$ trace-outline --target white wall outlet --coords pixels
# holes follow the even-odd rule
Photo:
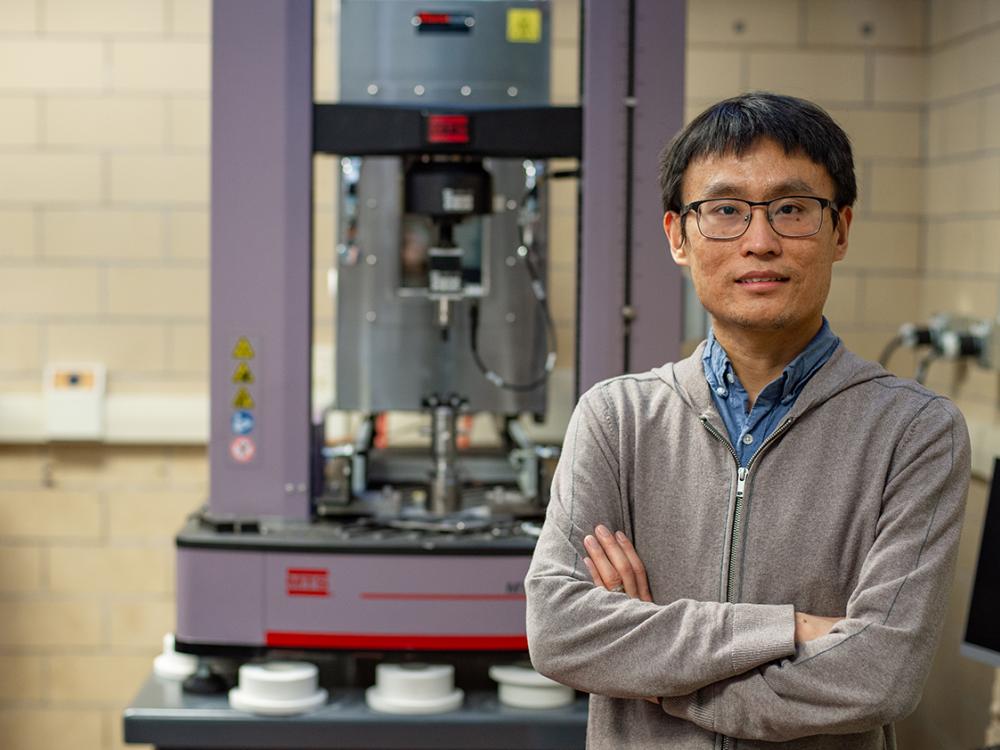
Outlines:
[[[105,423],[106,368],[103,363],[49,363],[44,370],[43,392],[44,404],[44,433],[49,440],[61,440],[98,441],[104,439]]]

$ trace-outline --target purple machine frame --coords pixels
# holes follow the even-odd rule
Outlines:
[[[307,530],[311,516],[310,479],[313,19],[313,0],[213,0],[212,135],[210,517],[235,522],[269,519]],[[578,294],[578,393],[600,379],[658,364],[679,354],[681,335],[681,276],[669,263],[661,229],[655,157],[663,141],[682,126],[685,0],[586,0],[583,67],[584,143]],[[523,577],[531,555],[345,554],[331,550],[245,545],[194,546],[178,542],[178,646],[247,646],[251,647],[524,650]]]

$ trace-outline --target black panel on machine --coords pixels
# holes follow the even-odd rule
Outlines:
[[[313,152],[348,156],[377,155],[402,155],[418,153],[464,154],[481,156],[531,158],[581,157],[582,148],[582,120],[580,107],[537,107],[494,109],[462,109],[449,105],[436,111],[426,107],[341,104],[313,104]],[[430,142],[428,121],[431,117],[438,114],[463,115],[469,118],[469,142]]]

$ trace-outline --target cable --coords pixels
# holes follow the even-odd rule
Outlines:
[[[470,306],[470,337],[471,351],[476,365],[487,379],[499,388],[520,392],[531,391],[545,383],[554,368],[556,358],[557,344],[556,329],[548,309],[543,288],[531,263],[525,262],[532,280],[532,288],[541,310],[546,326],[547,338],[550,344],[542,373],[528,383],[509,383],[494,371],[489,369],[483,361],[478,349],[479,306],[476,300]]]
[[[925,383],[926,378],[930,365],[941,356],[940,352],[936,349],[932,349],[923,356],[918,363],[914,378],[916,382],[922,385]]]
[[[904,338],[900,333],[891,339],[887,344],[880,355],[878,361],[883,367],[887,367],[889,361],[897,349],[903,344]]]

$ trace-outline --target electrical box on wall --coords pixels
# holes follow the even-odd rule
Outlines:
[[[98,441],[104,439],[105,421],[106,368],[102,363],[50,363],[44,370],[43,394],[44,400],[44,433],[49,440],[84,441]]]

